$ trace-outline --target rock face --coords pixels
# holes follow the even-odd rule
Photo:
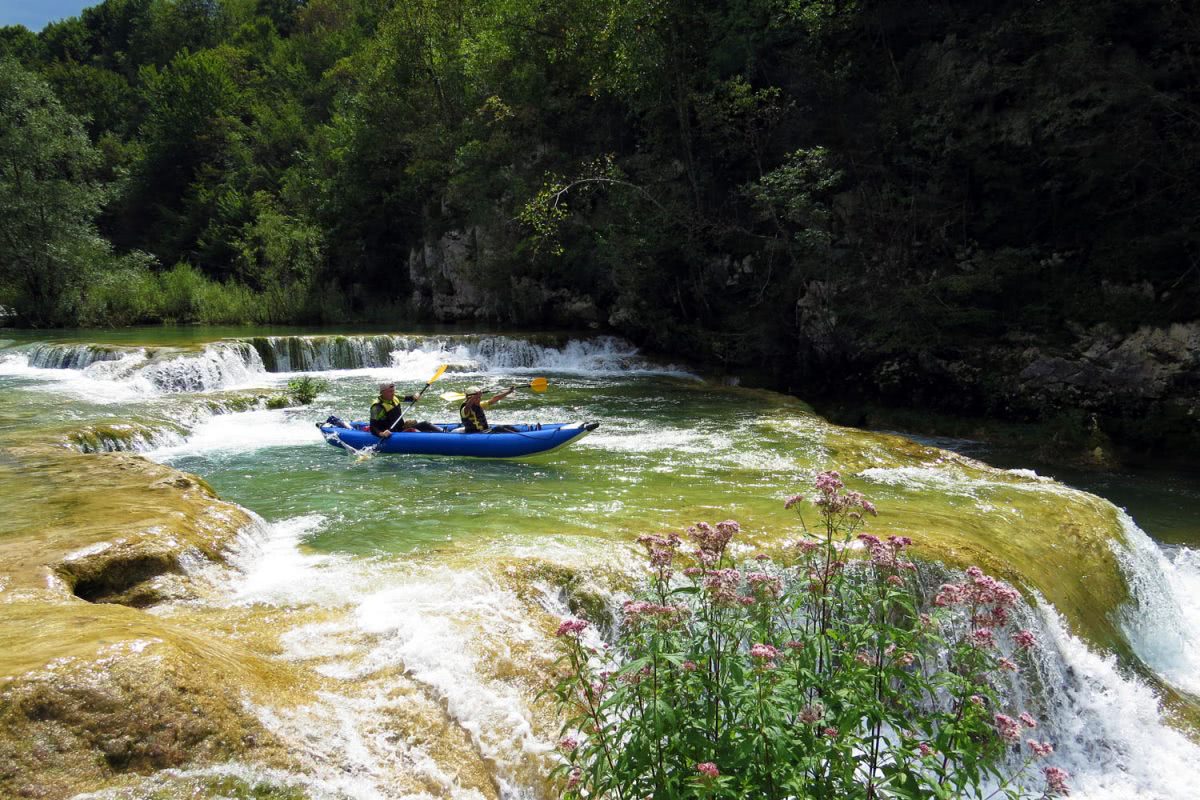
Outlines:
[[[1015,406],[1027,408],[1038,418],[1044,419],[1065,413],[1077,415],[1098,462],[1105,463],[1106,440],[1120,442],[1128,449],[1180,456],[1195,452],[1200,443],[1200,321],[1163,328],[1144,327],[1124,336],[1102,327],[1082,333],[1072,349],[1056,353],[1031,351],[1010,392]]]
[[[462,230],[448,231],[435,240],[427,240],[422,247],[410,250],[408,265],[410,280],[413,286],[413,304],[420,313],[432,315],[437,321],[452,321],[484,318],[488,316],[487,304],[479,280],[488,249],[486,235],[478,225]]]
[[[495,241],[495,233],[479,225],[445,232],[436,239],[427,239],[421,247],[410,249],[408,262],[409,276],[413,289],[411,303],[417,315],[443,322],[487,320],[510,324],[529,324],[541,327],[549,325],[572,329],[594,329],[599,327],[602,313],[592,296],[567,288],[547,286],[538,280],[514,274],[508,266],[496,266],[499,255],[505,249]]]
[[[1150,452],[1181,457],[1200,447],[1200,321],[1161,328],[1147,326],[1123,335],[1105,326],[1075,331],[1075,342],[1058,348],[1016,340],[954,351],[925,351],[889,357],[872,368],[869,380],[879,394],[895,403],[961,413],[978,413],[1009,420],[1050,423],[1054,428],[1052,448],[1075,448],[1085,460],[1104,466],[1112,464],[1113,451],[1119,444],[1126,453]]]
[[[58,639],[52,647],[39,647],[39,651],[57,656],[41,667],[8,677],[0,686],[0,797],[60,798],[121,780],[122,776],[141,774],[166,768],[223,761],[255,751],[255,760],[282,763],[282,752],[244,705],[242,693],[260,686],[268,667],[226,645],[205,641],[140,612],[114,605],[58,604],[36,600],[4,604],[0,636],[6,642],[26,637],[31,630]]]
[[[1193,414],[1197,400],[1196,389],[1200,388],[1200,322],[1185,325],[1177,324],[1165,329],[1144,327],[1127,336],[1121,336],[1103,327],[1083,334],[1073,349],[1066,354],[1034,354],[1031,363],[1020,372],[1018,388],[1021,393],[1040,400],[1043,404],[1068,405],[1096,411],[1117,412],[1190,396]]]

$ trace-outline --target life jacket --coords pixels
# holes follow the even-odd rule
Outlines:
[[[412,396],[401,399],[395,395],[391,401],[377,400],[370,408],[370,424],[371,432],[377,435],[384,430],[388,430],[399,426],[398,420],[402,417],[404,403],[412,401]]]
[[[467,433],[482,432],[487,430],[488,426],[486,416],[483,409],[486,401],[481,403],[477,406],[472,407],[465,400],[460,407],[460,418]]]

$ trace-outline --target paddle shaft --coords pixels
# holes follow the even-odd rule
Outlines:
[[[413,400],[405,407],[401,413],[388,429],[393,432],[396,426],[404,417],[426,390],[445,372],[447,365],[441,365],[424,387],[415,395]]]
[[[547,379],[538,377],[529,383],[510,386],[509,391],[519,388],[532,388],[535,393],[544,393],[548,387]],[[465,399],[466,395],[459,392],[446,392],[441,395],[442,400],[451,401]]]

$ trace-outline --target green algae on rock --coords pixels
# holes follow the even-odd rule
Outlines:
[[[78,601],[56,602],[37,597],[6,602],[0,617],[0,640],[4,654],[0,666],[0,797],[60,797],[126,780],[129,776],[171,767],[219,762],[251,753],[256,761],[283,765],[287,760],[277,743],[246,708],[245,697],[264,695],[280,678],[281,668],[243,653],[237,647],[188,632],[145,613],[115,605],[93,605]]]
[[[0,509],[6,521],[0,560],[0,796],[58,797],[109,783],[127,773],[222,760],[251,749],[273,748],[272,738],[244,707],[243,696],[265,692],[269,686],[288,682],[279,668],[212,639],[192,634],[158,618],[114,603],[145,607],[161,600],[162,576],[183,573],[184,558],[220,560],[234,537],[251,521],[239,508],[219,501],[207,484],[177,471],[128,454],[83,455],[51,446],[6,448],[0,461],[0,477],[7,488]]]

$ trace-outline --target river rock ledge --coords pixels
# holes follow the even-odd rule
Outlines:
[[[239,507],[220,501],[202,480],[128,453],[81,454],[59,447],[0,448],[0,477],[13,494],[0,561],[0,797],[58,798],[113,785],[155,770],[247,758],[257,763],[283,763],[287,758],[248,708],[248,703],[290,682],[279,666],[247,654],[235,643],[196,634],[142,608],[187,594],[188,566],[219,559],[250,519]]]

